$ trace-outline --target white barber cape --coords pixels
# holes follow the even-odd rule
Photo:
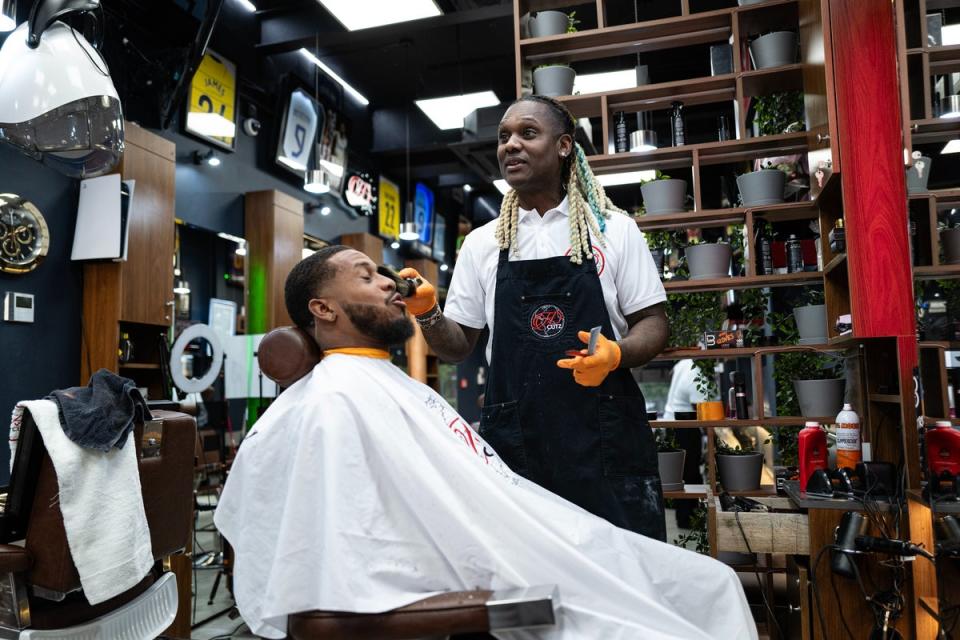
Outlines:
[[[387,611],[444,591],[557,584],[561,596],[556,627],[493,633],[502,640],[752,639],[758,636],[739,581],[732,570],[713,559],[617,528],[511,472],[492,450],[440,396],[385,360],[333,353],[279,397],[244,439],[215,513],[215,524],[235,548],[235,595],[240,613],[256,635],[282,639],[291,613],[316,609],[368,613]]]

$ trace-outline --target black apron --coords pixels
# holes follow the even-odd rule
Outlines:
[[[576,333],[600,324],[604,337],[615,339],[595,262],[586,259],[578,266],[566,256],[510,262],[507,251],[499,252],[490,372],[481,417],[480,432],[513,471],[618,526],[665,542],[666,535],[663,503],[655,443],[647,418],[643,396],[628,369],[613,370],[599,387],[584,387],[575,382],[571,371],[555,366],[566,350],[584,348]]]

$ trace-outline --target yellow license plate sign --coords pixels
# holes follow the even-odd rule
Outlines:
[[[399,191],[397,185],[391,181],[381,176],[379,181],[378,230],[379,235],[388,239],[394,239],[399,238],[401,215]]]
[[[185,129],[190,133],[218,146],[232,150],[236,139],[236,69],[234,65],[214,52],[207,51],[191,81]]]

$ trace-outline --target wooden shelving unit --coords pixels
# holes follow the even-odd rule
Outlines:
[[[652,427],[707,429],[707,461],[715,460],[714,430],[721,428],[802,426],[805,417],[764,415],[764,373],[778,355],[796,349],[842,352],[854,366],[849,389],[861,414],[864,440],[872,444],[874,460],[896,460],[906,453],[909,487],[919,483],[917,436],[907,398],[912,398],[911,361],[903,347],[903,338],[913,332],[882,317],[870,303],[879,285],[891,287],[884,294],[899,299],[910,278],[893,277],[902,240],[886,230],[899,224],[884,201],[881,215],[870,217],[865,201],[884,190],[866,168],[871,150],[851,139],[865,110],[846,89],[865,76],[896,75],[895,64],[867,70],[872,53],[856,40],[868,35],[883,43],[892,31],[889,12],[844,0],[772,0],[752,5],[697,12],[694,0],[678,0],[675,17],[613,25],[606,19],[613,0],[595,0],[597,28],[546,38],[521,38],[521,16],[528,11],[577,7],[578,15],[594,16],[584,3],[559,0],[514,0],[517,96],[530,92],[532,68],[545,63],[567,63],[575,67],[585,61],[709,44],[732,44],[733,72],[715,76],[662,78],[657,83],[621,90],[560,98],[575,116],[600,119],[599,152],[587,158],[598,175],[649,170],[680,170],[692,189],[693,210],[676,214],[643,216],[636,221],[643,231],[744,225],[746,236],[744,276],[703,280],[668,280],[664,287],[670,294],[808,285],[824,288],[828,321],[827,344],[804,347],[752,347],[711,350],[679,349],[661,354],[657,360],[750,358],[753,384],[753,420],[653,421]],[[635,153],[613,153],[613,113],[663,111],[676,99],[687,105],[725,109],[733,102],[733,139],[714,142],[696,138],[696,143]],[[754,208],[721,208],[703,183],[722,165],[792,154],[806,154],[812,178],[809,198],[801,202]],[[804,220],[816,222],[820,228],[819,271],[774,275],[757,275],[753,232],[763,220],[776,224]],[[783,90],[803,90],[806,131],[751,138],[747,119],[752,98]],[[785,29],[799,32],[799,62],[774,69],[753,70],[747,45],[754,36]],[[960,59],[960,51],[949,48],[903,52],[902,70],[908,72],[907,58],[923,74],[942,73]],[[934,120],[926,90],[927,109],[903,117],[903,130],[925,140],[952,135],[956,129]],[[670,492],[666,497],[682,499],[705,494],[710,511],[709,532],[712,546],[717,542],[715,465],[711,463],[706,485],[691,485],[682,492]],[[818,513],[816,507],[810,508],[809,551],[826,544],[842,512]],[[839,585],[844,610],[853,614],[863,635],[869,634],[869,610],[855,586]],[[952,191],[913,196],[914,207],[931,202],[926,224],[936,230],[935,206],[960,196]],[[826,235],[842,217],[847,224],[849,254],[831,252]],[[831,632],[842,633],[840,604],[827,602],[823,611]],[[910,608],[895,625],[906,636],[911,636],[916,621]],[[834,325],[837,317],[851,313],[855,331],[840,335]],[[872,239],[883,234],[889,254],[874,256]],[[821,638],[813,616],[806,627],[812,637]],[[843,160],[850,172],[841,175],[840,145],[847,144]],[[863,34],[850,26],[866,15]],[[850,175],[864,176],[863,184],[850,185]],[[951,271],[936,263],[938,276]],[[851,118],[846,132],[841,125],[842,117]],[[880,137],[886,153],[890,140]],[[773,493],[772,486],[753,494]],[[887,89],[878,82],[877,95]],[[818,420],[832,423],[832,415]]]
[[[955,23],[960,4],[951,0],[897,0],[896,7],[904,143],[909,152],[919,145],[943,145],[948,141],[960,138],[960,119],[939,119],[933,96],[936,77],[960,71],[960,45],[931,46],[927,26],[927,14],[945,9],[952,10]],[[913,244],[913,276],[917,287],[924,286],[925,281],[960,278],[960,265],[943,263],[938,228],[945,210],[960,206],[960,176],[955,176],[954,182],[945,188],[942,181],[931,186],[941,187],[925,192],[908,194],[906,206],[908,221],[917,234]],[[939,625],[938,612],[946,603],[956,605],[960,573],[947,562],[939,562],[936,569],[929,563],[914,563],[913,571],[917,637],[932,637]],[[916,413],[925,428],[939,420],[949,419],[948,374],[945,361],[946,351],[955,349],[958,344],[946,341],[923,341],[918,344],[920,377],[922,394]],[[919,490],[923,482],[910,485],[910,535],[912,540],[933,547],[939,534],[933,522],[937,516]],[[934,167],[942,159],[934,158]]]

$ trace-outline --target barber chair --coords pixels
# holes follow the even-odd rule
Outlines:
[[[111,599],[93,606],[86,601],[69,548],[59,505],[57,476],[38,430],[29,413],[25,413],[4,509],[0,520],[0,638],[80,640],[103,637],[118,640],[154,638],[175,620],[178,598],[175,576],[163,570],[160,560],[184,549],[189,541],[191,524],[193,462],[196,427],[192,417],[169,411],[153,411],[154,420],[136,427],[135,439],[145,512],[156,566],[138,585]],[[144,429],[150,434],[144,447]],[[10,544],[23,539],[23,546]]]
[[[296,640],[322,638],[332,640],[403,640],[442,637],[453,634],[484,633],[491,631],[555,625],[555,608],[559,601],[557,588],[554,584],[499,592],[479,590],[443,593],[391,611],[375,614],[362,614],[328,611],[307,611],[290,616],[288,626],[289,639]],[[285,389],[312,370],[322,357],[314,339],[297,327],[284,327],[273,330],[262,339],[258,351],[258,361],[262,373]]]

